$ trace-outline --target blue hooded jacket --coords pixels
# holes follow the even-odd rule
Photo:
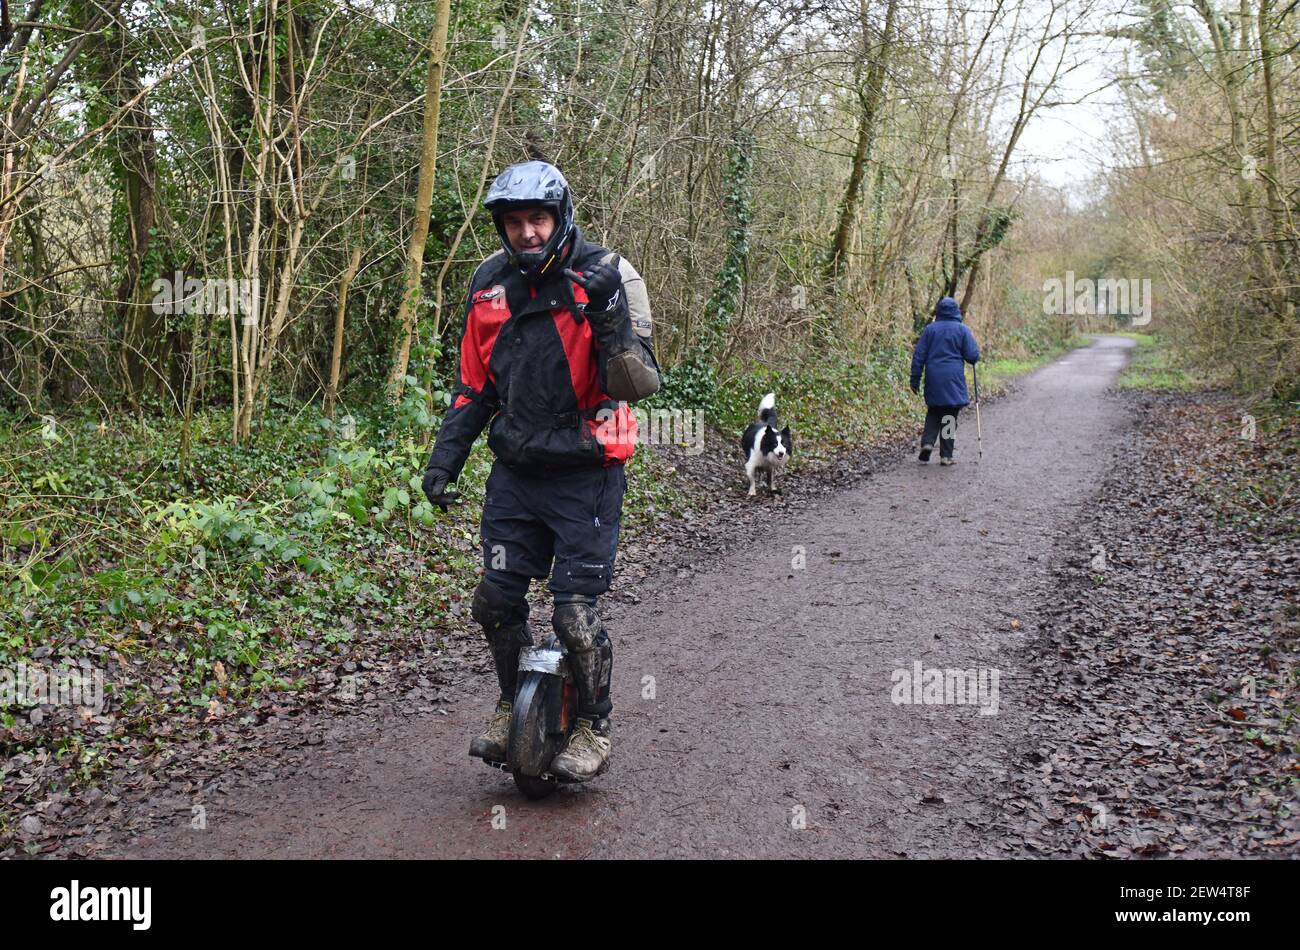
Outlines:
[[[964,363],[978,363],[980,353],[972,331],[961,322],[963,318],[958,303],[951,297],[940,298],[936,307],[935,320],[925,327],[915,347],[911,367],[911,381],[914,387],[920,382],[923,369],[925,385],[924,394],[927,406],[964,406],[970,402],[964,374]]]

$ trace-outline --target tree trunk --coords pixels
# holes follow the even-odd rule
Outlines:
[[[340,280],[339,296],[336,314],[330,373],[326,394],[324,411],[328,417],[333,418],[339,380],[344,337],[346,308],[350,286],[359,268],[362,251],[360,240],[353,248],[349,262]],[[364,226],[360,230],[364,235]]]
[[[122,359],[128,399],[136,406],[147,388],[162,389],[163,373],[159,362],[165,343],[166,318],[153,312],[141,293],[144,259],[149,252],[157,213],[156,176],[156,150],[147,94],[141,97],[142,85],[126,18],[117,12],[111,39],[100,39],[99,61],[103,86],[110,107],[115,110],[127,107],[126,115],[114,131],[118,165],[117,172],[125,208],[126,233],[122,236],[125,253],[125,268],[115,291],[115,306],[123,337]]]
[[[874,140],[879,112],[883,97],[885,75],[891,50],[893,26],[897,0],[889,0],[881,43],[875,57],[870,56],[869,31],[866,0],[860,0],[860,13],[864,56],[870,58],[865,85],[858,90],[860,112],[857,139],[850,176],[841,206],[838,226],[833,240],[826,273],[833,278],[839,274],[842,261],[847,253],[855,220],[866,163]]]
[[[438,0],[434,30],[430,42],[430,56],[426,79],[423,145],[413,231],[408,248],[405,282],[397,319],[398,328],[392,366],[388,381],[395,399],[400,395],[408,364],[412,337],[418,320],[421,282],[437,158],[440,99],[447,54],[450,13],[450,0]]]

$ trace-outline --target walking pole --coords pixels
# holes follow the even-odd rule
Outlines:
[[[977,421],[977,462],[982,461],[982,430],[980,416],[980,402],[977,366],[972,363],[972,369],[974,382],[975,398],[975,405]]]

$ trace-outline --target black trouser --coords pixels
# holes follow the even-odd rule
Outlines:
[[[595,637],[595,643],[588,643],[599,620],[595,612],[598,596],[609,589],[616,556],[626,478],[622,464],[564,471],[518,472],[497,461],[489,474],[481,522],[481,534],[485,567],[483,582],[495,588],[495,602],[513,604],[519,620],[527,618],[526,596],[531,579],[549,578],[548,587],[555,599],[555,630],[570,652],[572,665],[593,664],[596,682],[589,684],[578,674],[579,714],[593,719],[608,715],[612,705],[608,694],[613,652],[603,627]],[[504,701],[513,699],[518,646],[493,652]]]
[[[921,446],[934,446],[937,439],[940,446],[941,458],[951,458],[954,452],[957,418],[962,406],[928,406]]]

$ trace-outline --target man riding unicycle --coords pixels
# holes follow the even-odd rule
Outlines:
[[[521,649],[532,644],[526,597],[531,579],[547,578],[554,600],[552,626],[566,650],[578,696],[576,725],[549,770],[568,781],[587,781],[606,769],[610,752],[612,647],[596,606],[612,581],[626,480],[623,467],[635,450],[637,426],[627,403],[648,397],[660,387],[660,375],[651,344],[651,317],[644,282],[631,265],[603,247],[588,242],[576,224],[568,183],[557,167],[533,160],[506,168],[494,181],[484,203],[491,213],[503,246],[478,266],[471,283],[452,403],[442,421],[423,481],[426,496],[445,510],[458,496],[446,487],[458,477],[476,438],[490,421],[488,445],[496,457],[488,479],[480,526],[485,568],[470,609],[490,645],[501,694],[486,731],[472,742],[469,754],[497,764],[507,759],[511,713]]]

